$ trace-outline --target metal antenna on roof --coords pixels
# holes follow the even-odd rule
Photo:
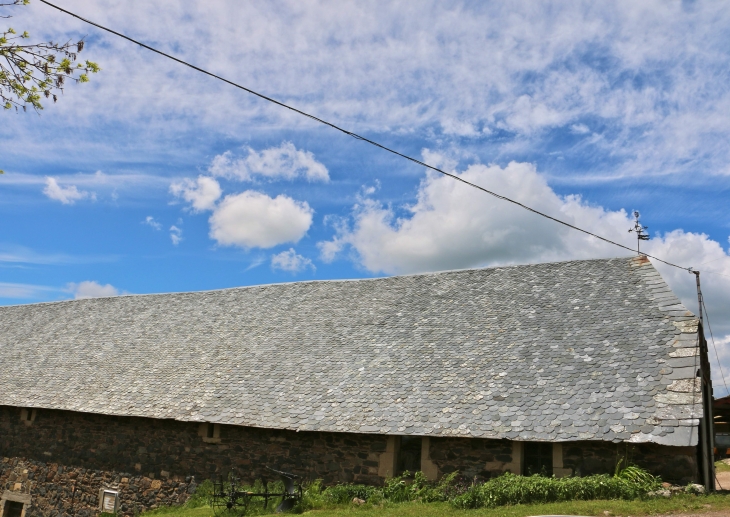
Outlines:
[[[641,255],[640,248],[640,242],[643,240],[649,240],[650,238],[649,233],[644,231],[649,228],[641,224],[639,219],[640,215],[639,211],[634,210],[633,214],[635,218],[635,222],[634,227],[628,230],[630,232],[635,232],[637,236],[637,253]]]

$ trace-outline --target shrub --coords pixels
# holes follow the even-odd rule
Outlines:
[[[304,486],[303,496],[293,511],[301,513],[310,510],[351,504],[354,499],[364,500],[370,506],[416,501],[425,503],[436,502],[449,502],[456,508],[467,509],[508,505],[557,502],[576,500],[615,499],[631,500],[643,497],[661,487],[660,480],[639,467],[629,466],[623,469],[617,468],[614,476],[605,475],[559,478],[536,475],[526,477],[508,473],[483,483],[477,483],[461,477],[455,472],[442,477],[438,482],[428,481],[422,472],[416,472],[412,478],[408,472],[400,476],[386,480],[384,487],[347,483],[324,487],[320,479]],[[212,489],[212,483],[208,481],[199,486],[187,506],[195,507],[208,502]],[[258,503],[249,507],[249,513],[261,513],[265,510]],[[263,489],[258,480],[251,489],[257,491]],[[268,486],[273,491],[273,483]]]
[[[186,500],[184,507],[188,508],[197,508],[209,504],[213,491],[213,482],[210,480],[206,480],[197,486],[194,493]]]
[[[481,484],[475,484],[465,493],[452,498],[451,502],[455,507],[464,509],[507,505],[556,502],[575,500],[610,499],[621,499],[630,500],[646,496],[650,492],[660,487],[660,481],[641,469],[635,468],[624,476],[595,475],[584,477],[555,478],[535,475],[529,477],[513,475],[508,473]]]

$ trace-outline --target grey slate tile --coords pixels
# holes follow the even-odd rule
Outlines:
[[[697,324],[647,260],[622,258],[468,270],[367,280],[307,282],[199,292],[93,299],[0,308],[0,404],[193,421],[208,421],[265,428],[543,440],[626,440],[689,445],[697,417],[701,416],[701,401],[676,387],[693,382]]]

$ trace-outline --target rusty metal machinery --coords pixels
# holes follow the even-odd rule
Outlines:
[[[264,490],[258,491],[245,488],[234,471],[229,472],[227,478],[221,477],[214,485],[210,503],[216,516],[243,516],[263,502],[263,510],[268,509],[270,501],[281,499],[276,508],[276,513],[290,510],[301,500],[303,491],[300,477],[294,474],[280,471],[267,467],[268,470],[280,478],[284,486],[283,491],[272,491],[268,490],[269,480],[265,477],[261,477],[261,485]]]

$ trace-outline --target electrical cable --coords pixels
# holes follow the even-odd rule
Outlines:
[[[636,250],[546,214],[505,196],[496,193],[466,180],[455,174],[450,173],[426,163],[329,122],[241,85],[145,44],[130,37],[85,18],[51,3],[46,0],[40,0],[40,2],[91,25],[138,45],[148,50],[247,92],[255,96],[323,124],[354,138],[367,143],[417,164],[449,177],[486,193],[496,198],[513,204],[538,215],[608,243],[633,252]],[[645,256],[674,267],[692,272],[692,268],[680,266],[652,255],[641,253]]]
[[[693,370],[695,376],[692,380],[692,406],[691,410],[690,419],[694,419],[695,414],[696,398],[696,390],[698,381],[697,378],[697,372],[699,371],[697,367],[697,361],[699,356],[701,352],[700,341],[700,334],[698,330],[697,335],[694,359],[694,366]],[[689,441],[688,446],[692,446],[692,436],[695,426],[690,425]],[[699,428],[698,430],[698,441],[699,439]],[[701,376],[700,378],[700,386],[701,384]],[[700,312],[702,308],[700,305]]]
[[[706,306],[704,302],[704,297],[702,297],[702,305],[704,309],[704,314],[707,320],[708,330],[710,331],[711,339],[715,353],[721,375],[727,394],[730,394],[723,371],[722,366],[719,359],[719,355],[714,341],[714,337],[711,329],[711,325],[709,315]]]
[[[708,270],[703,270],[703,273],[708,274],[706,273],[717,275],[725,278],[729,278],[730,280],[730,276],[719,273],[714,271]]]

